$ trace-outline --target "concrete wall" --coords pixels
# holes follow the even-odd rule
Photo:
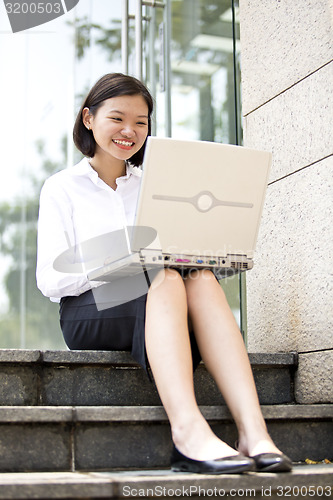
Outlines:
[[[297,401],[301,403],[333,402],[333,283],[333,261],[332,257],[333,233],[333,0],[240,0],[240,20],[242,71],[242,93],[245,146],[272,151],[273,163],[255,257],[255,268],[247,273],[248,339],[248,352],[275,352],[296,351],[300,353],[296,390]]]

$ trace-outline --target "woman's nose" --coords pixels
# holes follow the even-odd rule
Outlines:
[[[123,133],[121,134],[129,138],[134,136],[135,134],[135,132],[132,126],[128,124],[129,125],[124,125],[124,126],[121,132]]]

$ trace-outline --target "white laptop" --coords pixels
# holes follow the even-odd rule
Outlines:
[[[115,260],[111,257],[105,260],[104,265],[88,273],[88,278],[93,281],[109,282],[121,278],[165,267],[174,267],[186,269],[211,268],[220,278],[251,269],[271,163],[271,153],[249,149],[244,147],[201,141],[189,141],[167,138],[148,137],[143,165],[143,173],[134,227],[124,228],[123,237],[125,251]]]

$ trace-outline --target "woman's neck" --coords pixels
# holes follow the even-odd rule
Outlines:
[[[126,162],[122,160],[114,159],[116,158],[109,159],[103,158],[99,155],[95,153],[94,157],[89,160],[91,166],[97,173],[100,178],[113,189],[117,189],[116,178],[126,175]]]

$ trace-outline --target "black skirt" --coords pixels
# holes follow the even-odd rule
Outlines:
[[[147,294],[124,303],[98,309],[93,291],[90,290],[78,296],[68,296],[61,299],[60,306],[60,324],[66,345],[72,350],[96,350],[119,351],[129,351],[134,359],[149,373],[149,365],[145,345],[145,322]],[[190,337],[192,350],[193,370],[197,367],[201,358],[193,332],[190,332]],[[97,292],[103,294],[103,284]]]

